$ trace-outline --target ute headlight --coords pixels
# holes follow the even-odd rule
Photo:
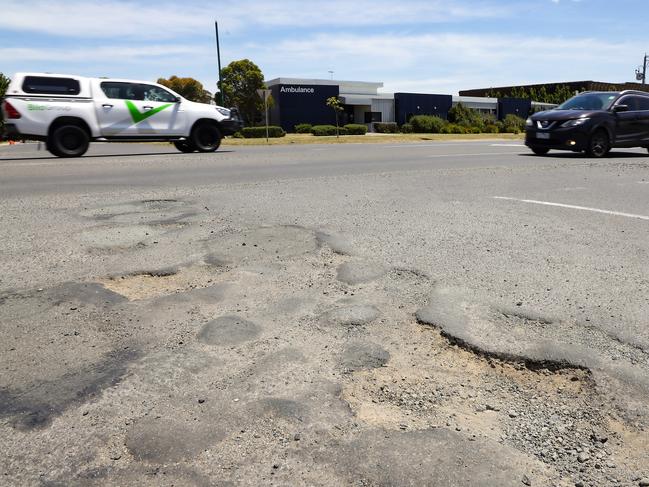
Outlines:
[[[216,110],[222,115],[228,118],[230,118],[231,114],[231,111],[228,109],[221,107],[216,107]]]
[[[584,124],[588,121],[591,120],[587,117],[577,119],[569,120],[565,122],[560,126],[563,127],[574,127],[579,126]]]
[[[533,126],[533,122],[531,118],[527,118],[526,123],[525,121],[525,126],[527,127],[531,127]]]

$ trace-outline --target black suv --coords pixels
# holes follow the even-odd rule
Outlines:
[[[614,147],[626,148],[633,147],[646,147],[649,151],[649,93],[638,91],[624,91],[620,92],[583,92],[554,109],[533,114],[526,122],[526,138],[525,143],[537,155],[547,154],[550,149],[569,150],[577,152],[585,151],[590,157],[603,157]]]

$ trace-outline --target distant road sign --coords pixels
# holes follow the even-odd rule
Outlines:
[[[261,98],[265,101],[271,94],[271,90],[269,89],[258,89],[256,90],[259,97]]]

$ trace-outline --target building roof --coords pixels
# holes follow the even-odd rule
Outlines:
[[[462,96],[484,96],[488,93],[500,93],[505,96],[515,89],[540,89],[544,87],[549,90],[553,90],[558,87],[567,86],[572,90],[579,91],[615,91],[630,90],[649,91],[649,85],[645,85],[631,82],[621,83],[604,82],[588,80],[582,81],[570,81],[546,83],[533,84],[486,88],[463,90],[458,93]]]

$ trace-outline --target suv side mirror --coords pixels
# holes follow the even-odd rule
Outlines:
[[[619,112],[625,112],[629,110],[629,109],[628,105],[620,104],[622,105],[617,105],[613,108],[614,112],[618,113]]]

